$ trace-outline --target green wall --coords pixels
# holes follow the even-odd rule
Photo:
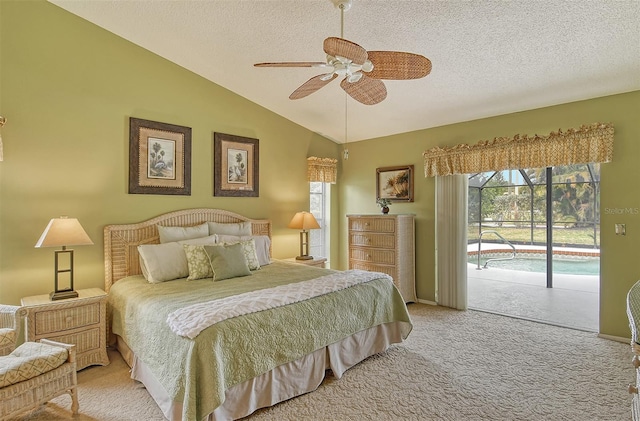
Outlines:
[[[415,202],[395,204],[390,208],[392,213],[416,213],[417,293],[420,300],[436,301],[435,274],[435,219],[435,183],[433,178],[424,178],[422,152],[435,146],[452,146],[461,143],[474,144],[482,140],[491,140],[496,137],[510,137],[516,134],[546,135],[559,129],[567,129],[597,122],[611,122],[615,127],[614,160],[601,166],[601,283],[600,330],[602,334],[623,337],[630,337],[626,315],[626,292],[640,277],[640,265],[634,264],[640,250],[640,183],[638,159],[640,155],[640,121],[637,114],[640,109],[640,91],[611,96],[528,111],[348,144],[349,159],[342,162],[342,173],[340,184],[341,215],[352,213],[379,213],[375,200],[375,171],[378,166],[415,165]],[[614,223],[626,223],[627,236],[615,236]],[[347,244],[346,224],[340,228],[340,242],[344,251]],[[346,266],[347,253],[341,253],[341,266]]]
[[[76,247],[76,288],[102,287],[104,278],[102,235],[104,224],[140,221],[171,210],[199,207],[223,208],[257,218],[270,218],[274,225],[274,257],[296,256],[298,249],[298,233],[285,228],[294,212],[308,208],[308,184],[306,180],[306,156],[340,157],[340,146],[55,6],[42,1],[0,1],[0,114],[9,119],[2,131],[6,160],[0,164],[0,303],[17,304],[22,296],[47,293],[52,289],[53,249],[37,249],[33,247],[50,218],[62,215],[78,217],[96,245]],[[348,144],[349,160],[340,160],[339,182],[332,190],[332,260],[334,268],[347,268],[346,213],[379,213],[375,200],[375,168],[411,164],[415,167],[415,202],[392,205],[391,213],[416,213],[417,290],[420,300],[435,301],[434,244],[434,180],[423,176],[422,152],[434,146],[448,146],[518,134],[542,134],[600,121],[615,124],[614,161],[602,166],[601,334],[629,337],[625,309],[626,290],[640,277],[640,268],[633,263],[640,246],[640,216],[632,212],[640,206],[637,158],[640,154],[640,125],[634,117],[640,107],[640,91]],[[128,120],[130,116],[192,127],[192,196],[128,195]],[[260,198],[213,198],[213,131],[260,139]],[[614,223],[627,223],[627,237],[614,236]]]
[[[0,5],[0,87],[0,114],[9,119],[2,131],[5,159],[0,164],[0,303],[17,304],[22,296],[47,293],[53,289],[53,249],[35,249],[34,245],[50,219],[62,215],[77,217],[96,245],[75,247],[76,288],[100,287],[104,286],[103,227],[107,224],[141,221],[168,211],[200,207],[222,208],[255,218],[270,218],[273,222],[274,258],[298,255],[299,233],[285,227],[295,212],[309,208],[309,187],[306,177],[306,156],[338,157],[339,148],[336,144],[188,71],[49,3],[41,1],[1,1]],[[128,120],[131,116],[139,118],[192,127],[192,196],[128,195]],[[213,198],[213,131],[260,139],[260,194],[258,198]],[[331,260],[338,261],[337,250]],[[338,220],[337,208],[332,218]]]

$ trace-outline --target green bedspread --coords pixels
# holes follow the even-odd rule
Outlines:
[[[142,276],[133,276],[118,281],[111,288],[108,301],[112,311],[112,331],[123,338],[173,399],[183,403],[183,420],[201,420],[223,403],[225,390],[268,371],[279,365],[292,361],[367,328],[394,321],[402,322],[404,339],[412,329],[406,306],[400,294],[389,280],[382,278],[301,302],[225,320],[204,330],[193,340],[173,334],[166,321],[168,313],[192,304],[209,301],[253,290],[316,278],[333,272],[325,269],[279,261],[275,261],[248,276],[213,282],[209,280],[187,281],[183,279],[150,285]]]

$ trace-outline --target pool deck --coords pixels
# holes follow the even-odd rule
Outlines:
[[[599,332],[599,276],[555,274],[553,278],[554,288],[546,288],[546,274],[493,268],[478,270],[476,264],[469,263],[467,269],[467,284],[468,308],[495,313],[593,332]],[[563,248],[554,247],[554,251],[566,252],[571,251],[583,252],[588,250],[592,256],[598,249]],[[487,250],[501,249],[500,245],[488,244]],[[468,250],[477,252],[477,244],[471,244]],[[518,250],[529,250],[530,246],[517,246]]]

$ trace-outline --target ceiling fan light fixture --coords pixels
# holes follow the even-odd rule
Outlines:
[[[351,8],[352,2],[352,0],[337,0],[339,1],[334,1],[335,6],[341,10],[342,11],[347,11]]]
[[[374,67],[373,63],[369,60],[366,60],[361,67],[361,70],[365,72],[370,72],[372,71]]]
[[[352,74],[348,74],[347,79],[348,82],[351,83],[355,83],[359,81],[362,78],[363,74],[359,71]]]
[[[332,72],[330,73],[328,73],[320,77],[320,80],[325,81],[327,81],[333,78],[334,73]]]

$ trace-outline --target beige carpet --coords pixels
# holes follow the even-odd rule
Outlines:
[[[339,381],[329,377],[316,391],[255,413],[249,420],[547,420],[629,420],[631,399],[625,386],[635,380],[629,345],[601,339],[594,334],[474,311],[464,312],[412,303],[409,308],[415,327],[407,341],[350,369]],[[110,352],[111,364],[106,367],[92,367],[79,372],[80,416],[75,420],[163,420],[162,414],[143,387],[128,378],[128,369],[117,352]],[[70,399],[65,396],[26,416],[22,420],[50,420],[71,419],[69,412]]]

